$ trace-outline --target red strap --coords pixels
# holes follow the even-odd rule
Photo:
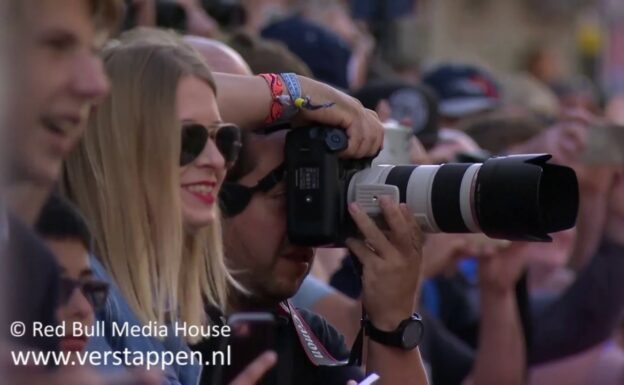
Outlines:
[[[269,86],[272,98],[272,102],[269,114],[264,123],[268,125],[273,123],[278,120],[282,115],[283,111],[283,107],[279,100],[279,96],[281,96],[284,90],[284,85],[279,75],[275,74],[261,74],[257,76],[263,77]]]
[[[289,301],[280,303],[280,309],[289,315],[292,320],[300,342],[311,363],[317,366],[343,366],[347,364],[348,360],[339,361],[330,354],[319,340],[305,320],[301,315]]]

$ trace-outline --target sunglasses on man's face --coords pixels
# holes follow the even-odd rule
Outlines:
[[[59,297],[60,305],[65,306],[69,301],[77,288],[80,290],[95,311],[101,310],[105,305],[108,294],[109,286],[107,282],[93,279],[85,280],[77,280],[63,276],[60,280]]]
[[[232,166],[237,158],[242,145],[240,128],[232,124],[220,124],[207,127],[197,123],[183,124],[182,130],[181,145],[180,166],[185,166],[191,163],[197,159],[204,149],[209,139],[212,139],[215,143],[217,148],[223,157],[228,168]]]
[[[258,181],[256,185],[251,187],[244,186],[233,182],[227,182],[223,183],[219,196],[222,212],[227,217],[232,217],[241,213],[247,206],[255,193],[262,192],[267,192],[274,188],[276,185],[284,180],[286,166],[282,163],[267,175]]]

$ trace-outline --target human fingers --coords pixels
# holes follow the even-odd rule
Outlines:
[[[368,215],[355,203],[351,203],[349,206],[349,212],[356,225],[370,246],[377,251],[386,249],[390,246],[390,242],[383,233]],[[378,256],[382,257],[384,256],[380,255]]]

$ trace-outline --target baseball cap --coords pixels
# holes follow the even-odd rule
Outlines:
[[[337,35],[331,31],[313,22],[306,20],[299,16],[296,15],[276,22],[263,29],[261,33],[262,38],[277,40],[283,43],[311,69],[316,79],[343,89],[348,89],[349,85],[347,77],[348,65],[351,55],[351,51],[345,42]]]
[[[496,108],[501,104],[501,94],[499,85],[486,71],[476,66],[460,64],[443,64],[424,74],[423,82],[437,93],[439,100],[439,110],[441,116],[459,118],[479,112]]]

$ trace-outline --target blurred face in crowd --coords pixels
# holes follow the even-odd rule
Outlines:
[[[562,66],[561,59],[554,50],[547,48],[543,48],[538,54],[530,69],[534,76],[547,83],[553,82],[559,79],[562,75]]]
[[[60,302],[56,312],[57,319],[60,324],[65,323],[66,335],[60,340],[60,346],[63,351],[83,351],[87,343],[87,337],[73,334],[74,324],[78,323],[82,325],[84,330],[89,330],[94,323],[94,305],[91,301],[97,296],[103,303],[102,291],[105,284],[94,280],[92,272],[89,266],[88,254],[87,250],[80,240],[69,238],[65,239],[46,239],[45,242],[54,254],[61,269],[60,290]]]
[[[63,161],[83,132],[90,107],[108,91],[108,83],[97,51],[104,37],[97,34],[89,9],[89,3],[85,0],[28,0],[20,4],[25,15],[27,28],[22,33],[19,47],[22,63],[20,69],[21,84],[13,101],[20,114],[17,125],[8,134],[11,142],[9,161],[15,178],[23,178],[47,185],[57,179]]]
[[[190,164],[180,167],[181,198],[183,214],[185,225],[191,228],[199,228],[207,225],[217,217],[217,202],[218,192],[223,182],[226,171],[224,158],[217,148],[213,139],[208,139],[202,152]],[[184,130],[190,129],[191,125],[201,125],[211,132],[217,129],[221,121],[213,89],[204,81],[194,77],[185,77],[179,82],[176,99],[179,119]]]
[[[225,253],[229,266],[236,272],[241,272],[237,279],[259,299],[269,302],[277,302],[290,297],[295,294],[309,270],[313,261],[314,248],[294,246],[288,242],[286,228],[286,206],[285,183],[280,181],[271,191],[255,193],[244,211],[233,217],[225,220],[224,233]],[[279,132],[267,137],[253,137],[246,151],[252,151],[252,155],[258,155],[254,160],[254,169],[236,182],[248,187],[256,186],[257,182],[266,176],[283,162],[283,151],[286,132]]]

